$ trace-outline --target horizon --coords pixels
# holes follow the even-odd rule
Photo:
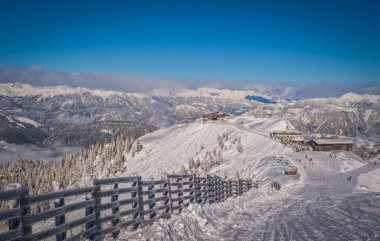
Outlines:
[[[232,3],[228,1],[194,1],[189,2],[165,1],[158,2],[116,1],[111,4],[104,1],[79,2],[71,1],[40,1],[36,4],[28,1],[8,1],[0,3],[0,35],[0,82],[18,82],[44,86],[67,85],[73,87],[82,87],[131,92],[143,92],[159,88],[184,88],[193,89],[205,86],[232,89],[251,89],[259,85],[289,87],[301,90],[309,89],[306,96],[323,97],[338,96],[348,92],[375,94],[380,96],[380,33],[375,29],[380,29],[380,2],[371,0],[361,1],[293,1],[289,4],[274,0],[249,2],[239,1]]]
[[[93,72],[68,72],[60,70],[52,70],[44,68],[40,66],[26,67],[0,67],[0,84],[12,83],[29,84],[35,87],[43,87],[66,86],[74,88],[81,87],[95,90],[116,91],[128,93],[143,93],[148,94],[156,90],[164,90],[177,92],[183,90],[195,90],[201,88],[208,88],[250,91],[254,91],[261,95],[270,96],[274,98],[293,100],[309,98],[318,98],[339,97],[347,93],[353,93],[361,95],[367,94],[374,95],[380,95],[380,83],[375,82],[369,83],[351,83],[326,81],[317,83],[310,83],[294,84],[286,82],[270,83],[261,82],[225,81],[190,80],[185,78],[180,79],[170,78],[160,78],[149,76],[139,76],[135,75]]]

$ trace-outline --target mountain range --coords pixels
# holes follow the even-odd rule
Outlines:
[[[319,98],[295,100],[288,100],[276,98],[267,93],[260,93],[256,91],[249,91],[209,88],[201,88],[193,90],[170,91],[166,90],[157,90],[146,93],[130,93],[82,88],[72,88],[67,86],[39,87],[26,84],[14,83],[10,84],[0,84],[0,110],[3,115],[2,119],[6,119],[5,115],[12,116],[16,118],[29,118],[31,122],[54,125],[100,123],[115,121],[138,123],[159,127],[169,126],[175,124],[192,122],[206,113],[213,112],[222,112],[237,116],[241,115],[263,117],[285,117],[295,128],[305,132],[324,134],[350,136],[363,135],[367,136],[380,135],[380,96],[374,95],[360,95],[352,93],[348,93],[338,98]],[[34,133],[34,129],[38,129],[32,125],[30,129],[33,133],[28,138],[45,139],[42,134]],[[2,129],[10,131],[8,121],[2,121]],[[14,124],[16,129],[20,128],[16,120]],[[19,133],[14,128],[11,133]],[[62,131],[66,128],[59,127]],[[4,134],[0,138],[4,140]],[[83,126],[81,128],[91,128]]]

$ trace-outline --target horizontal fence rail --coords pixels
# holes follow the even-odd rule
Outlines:
[[[28,195],[28,189],[22,186],[9,190],[0,191],[0,200],[2,204],[0,212],[0,221],[3,225],[0,234],[0,240],[41,240],[46,239],[59,241],[64,240],[101,240],[113,238],[117,238],[122,229],[134,230],[151,224],[161,218],[169,219],[171,215],[181,213],[183,209],[192,203],[200,204],[222,202],[232,196],[238,196],[254,187],[258,189],[258,184],[248,180],[224,180],[217,176],[198,177],[194,175],[168,175],[166,179],[160,180],[151,180],[143,181],[140,176],[93,180],[93,186],[89,187],[65,190],[35,195]],[[5,209],[3,203],[7,204]]]

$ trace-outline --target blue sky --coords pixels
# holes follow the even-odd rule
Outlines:
[[[42,66],[47,69],[74,72],[93,72],[114,73],[175,79],[182,78],[211,81],[241,81],[267,83],[286,82],[293,84],[313,84],[326,81],[359,83],[364,82],[380,83],[380,0],[360,0],[276,1],[269,0],[255,1],[78,1],[24,1],[10,0],[0,2],[0,66]]]

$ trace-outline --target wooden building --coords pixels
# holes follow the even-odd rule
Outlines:
[[[226,122],[230,117],[230,115],[223,113],[217,112],[213,112],[215,113],[211,113],[204,115],[203,116],[203,123],[207,123],[209,121],[215,121]]]
[[[353,142],[349,140],[329,139],[315,139],[308,142],[306,143],[312,147],[313,151],[330,151],[339,150],[348,151],[352,151],[353,143]]]
[[[301,136],[296,136],[292,138],[289,140],[290,143],[295,144],[301,145],[305,145],[305,139]]]

